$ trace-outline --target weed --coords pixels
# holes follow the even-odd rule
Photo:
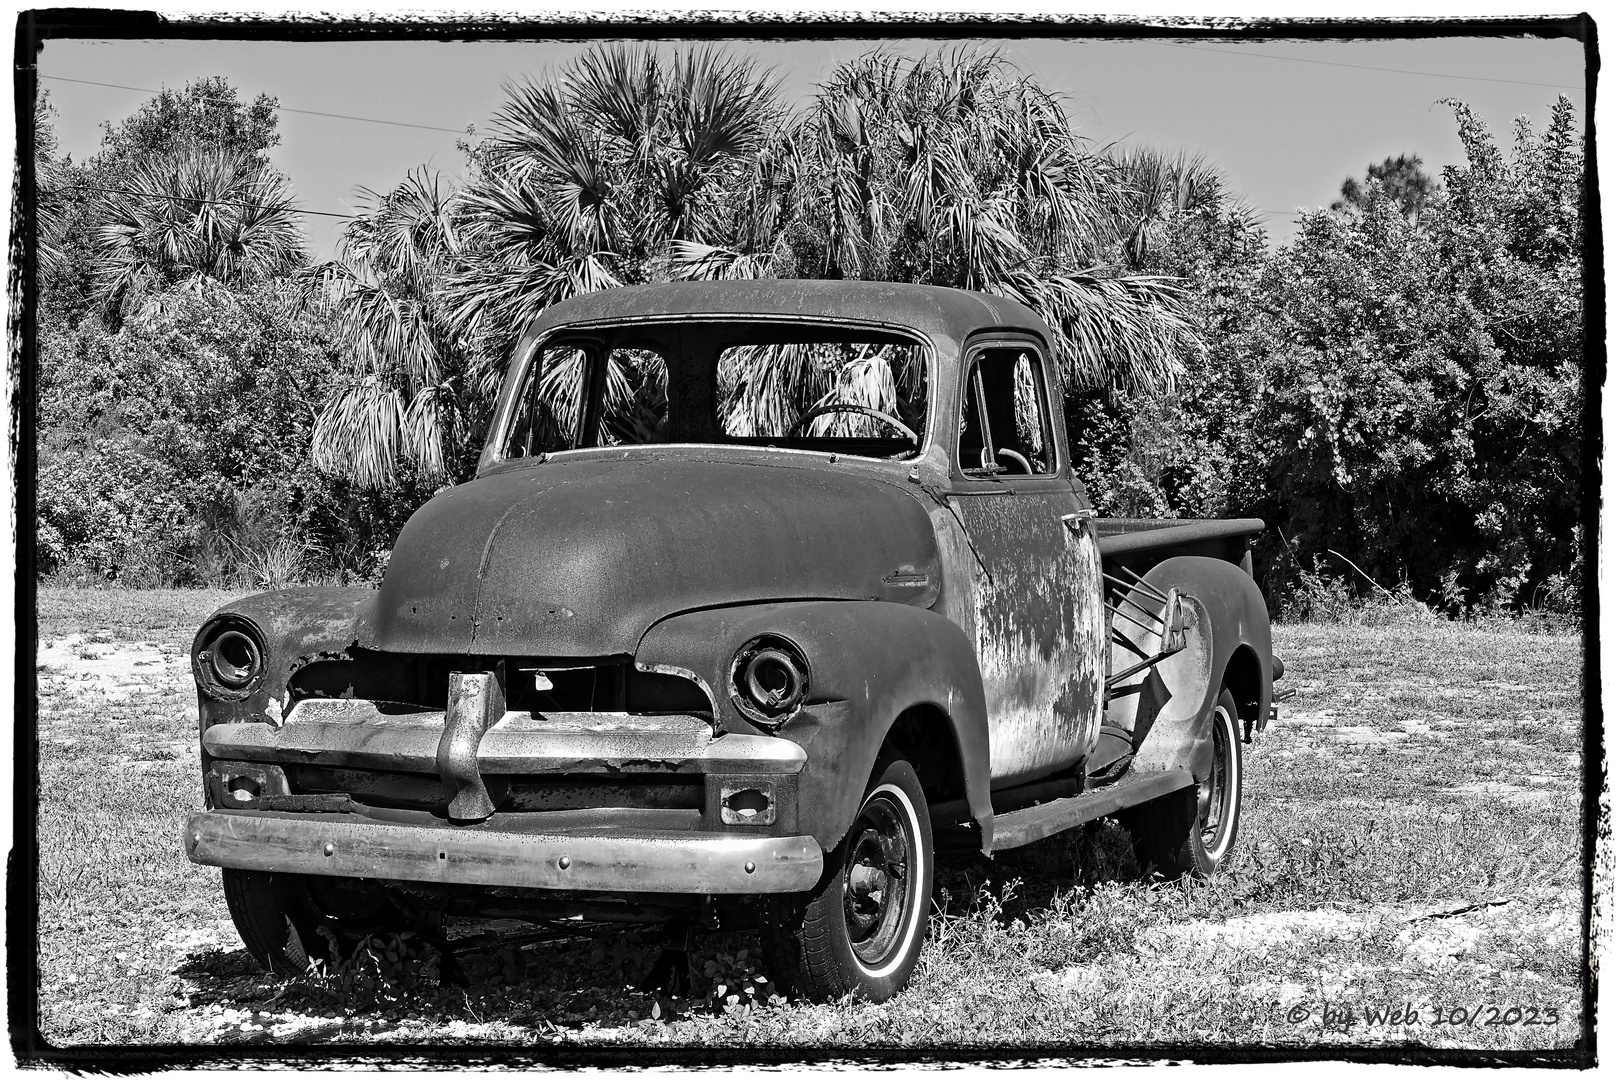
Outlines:
[[[310,975],[304,991],[312,1006],[346,1015],[395,1010],[415,999],[439,997],[442,957],[437,946],[408,931],[369,938],[342,960],[331,962],[313,961]],[[334,954],[342,954],[342,945],[330,931],[322,927]]]
[[[225,535],[223,539],[236,551],[241,576],[245,583],[260,589],[281,589],[299,583],[313,548],[308,540],[298,541],[286,536],[273,537],[252,548]]]
[[[742,948],[734,954],[722,953],[702,962],[700,984],[703,988],[703,998],[705,1006],[717,1011],[751,1008],[769,1002],[781,1003],[782,999],[774,984],[764,972],[763,961],[757,950]]]

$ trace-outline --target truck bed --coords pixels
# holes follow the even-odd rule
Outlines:
[[[1136,555],[1149,555],[1156,562],[1173,555],[1196,555],[1217,558],[1240,564],[1248,553],[1248,537],[1265,530],[1264,521],[1251,518],[1227,519],[1164,519],[1098,518],[1095,522],[1101,556],[1107,560],[1133,562]]]

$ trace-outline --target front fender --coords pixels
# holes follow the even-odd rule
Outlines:
[[[1211,716],[1229,665],[1246,649],[1254,658],[1240,658],[1252,675],[1258,667],[1258,715],[1264,716],[1271,703],[1271,628],[1265,601],[1253,580],[1241,567],[1222,560],[1184,555],[1154,565],[1145,576],[1145,581],[1166,594],[1173,587],[1190,600],[1187,647],[1158,664],[1145,678],[1135,680],[1141,692],[1118,697],[1109,705],[1110,716],[1132,731],[1136,752],[1132,768],[1143,773],[1187,765],[1195,777],[1203,777],[1212,765]],[[1121,670],[1138,659],[1116,643],[1112,670]],[[1143,634],[1120,621],[1115,629],[1129,633],[1141,648],[1157,648]]]
[[[992,827],[989,793],[989,741],[983,685],[973,647],[959,626],[936,612],[895,603],[872,601],[814,601],[713,609],[673,616],[652,627],[641,640],[634,660],[640,669],[678,672],[702,681],[715,705],[717,725],[727,731],[759,733],[731,701],[731,663],[740,646],[765,632],[792,640],[802,651],[810,668],[810,689],[804,704],[776,733],[804,747],[808,760],[798,782],[798,828],[830,851],[842,839],[852,823],[881,746],[895,719],[911,708],[932,708],[946,719],[961,764],[967,802],[987,851]]]
[[[203,629],[220,616],[231,615],[254,626],[264,643],[265,677],[249,696],[239,701],[219,701],[199,693],[199,709],[203,728],[218,722],[264,720],[280,723],[289,677],[306,662],[319,655],[338,653],[356,643],[356,619],[379,594],[371,588],[314,587],[280,590],[252,595],[223,605],[204,622]],[[201,627],[191,649],[194,657],[201,644]]]

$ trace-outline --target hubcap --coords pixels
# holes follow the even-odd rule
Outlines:
[[[852,834],[845,865],[845,891],[844,906],[847,926],[855,955],[864,963],[875,967],[892,957],[903,936],[908,904],[907,883],[911,876],[910,853],[913,841],[904,811],[886,792],[874,795],[862,808]]]

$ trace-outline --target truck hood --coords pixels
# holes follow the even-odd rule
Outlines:
[[[562,460],[492,474],[444,492],[417,511],[399,536],[378,595],[356,631],[364,644],[384,651],[579,658],[633,655],[642,635],[657,621],[679,612],[723,605],[798,599],[879,599],[930,606],[939,593],[940,567],[928,515],[917,499],[898,484],[836,468],[652,458],[640,456]]]

